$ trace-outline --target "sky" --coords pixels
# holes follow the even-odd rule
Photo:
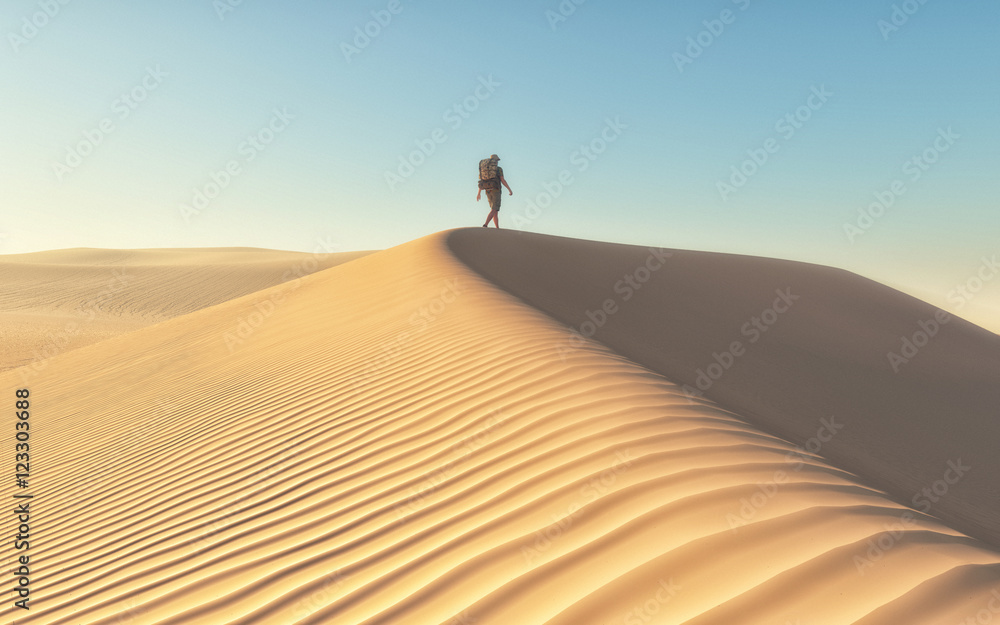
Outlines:
[[[514,196],[505,195],[500,226],[587,239],[785,258],[842,267],[901,289],[1000,332],[1000,188],[1000,4],[993,0],[845,0],[835,3],[748,0],[652,1],[567,0],[488,2],[408,0],[341,1],[197,0],[182,3],[63,0],[5,0],[1,15],[0,181],[0,254],[78,247],[121,248],[246,246],[305,251],[383,249],[448,228],[481,225],[489,208],[475,199],[478,160],[497,152]]]

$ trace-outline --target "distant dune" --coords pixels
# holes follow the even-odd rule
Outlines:
[[[0,282],[4,287],[0,295],[0,370],[31,364],[42,366],[48,357],[237,297],[360,257],[366,252],[314,254],[245,248],[202,248],[192,249],[122,250],[76,249],[0,256]]]
[[[613,285],[651,254],[636,248],[478,230],[440,233],[56,355],[31,381],[32,431],[40,442],[32,476],[34,530],[41,539],[31,547],[31,611],[3,612],[21,624],[518,624],[957,624],[992,608],[1000,585],[1000,553],[930,516],[902,505],[873,487],[873,474],[856,475],[820,456],[864,458],[873,442],[852,454],[847,443],[863,427],[799,368],[819,367],[824,383],[877,403],[868,420],[898,423],[894,410],[908,411],[911,429],[898,435],[910,445],[942,429],[906,397],[891,405],[862,381],[887,378],[860,347],[879,349],[896,327],[885,288],[833,270],[758,259],[676,252],[626,302]],[[744,313],[773,305],[775,288],[802,295],[702,398],[689,399],[681,385],[695,382],[687,363],[704,367],[739,334]],[[952,345],[972,331],[957,321],[937,338],[951,371],[965,374],[966,360],[987,357],[991,345]],[[566,330],[615,296],[621,299],[596,336],[613,346],[574,337]],[[900,373],[913,394],[934,383],[925,352]],[[748,420],[823,440],[815,454],[748,424]],[[981,376],[960,382],[965,410],[993,392]],[[986,495],[976,464],[947,494]],[[866,472],[889,467],[911,448],[883,441],[887,461],[865,465]],[[232,277],[202,275],[200,290],[222,292]],[[21,388],[23,368],[0,373],[0,389]],[[138,289],[118,305],[144,311],[148,290]],[[967,434],[954,428],[943,446],[969,443]],[[923,313],[918,303],[899,299],[899,310]],[[972,499],[967,508],[987,512],[994,503]],[[755,409],[746,415],[731,408],[739,399]],[[709,399],[723,387],[727,409]],[[3,428],[3,445],[11,448],[13,428]],[[806,414],[786,414],[796,406],[811,406]],[[842,326],[842,334],[810,337]]]

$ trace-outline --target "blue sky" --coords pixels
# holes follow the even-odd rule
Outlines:
[[[504,199],[502,226],[584,238],[789,258],[844,267],[906,290],[1000,331],[1000,277],[988,280],[960,307],[948,293],[981,273],[982,261],[1000,253],[1000,184],[1000,5],[993,0],[817,3],[734,0],[611,3],[606,0],[485,3],[416,0],[343,2],[244,0],[200,0],[184,3],[6,0],[0,21],[2,100],[0,254],[70,247],[162,247],[251,246],[310,251],[324,238],[347,250],[385,248],[446,228],[481,224],[488,210],[475,202],[477,160],[498,152],[515,195]],[[198,192],[215,197],[197,207]],[[751,175],[734,180],[733,167]]]

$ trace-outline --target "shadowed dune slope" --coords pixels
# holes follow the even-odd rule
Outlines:
[[[953,316],[943,325],[936,321],[937,308],[893,289],[845,271],[817,265],[754,257],[609,244],[503,230],[463,229],[451,233],[447,243],[457,256],[480,274],[578,332],[586,333],[623,355],[711,399],[773,433],[801,445],[809,444],[838,466],[855,473],[905,503],[931,511],[958,529],[1000,546],[1000,352],[1000,336]],[[838,431],[829,441],[816,441],[817,422],[831,418]],[[571,351],[583,339],[567,335],[562,352]],[[614,314],[603,314],[605,300],[612,300]],[[888,357],[894,352],[906,361]]]
[[[371,252],[329,253],[314,254],[249,248],[197,248],[133,250],[73,249],[0,256],[0,370],[31,364],[40,370],[48,357],[238,297],[364,256]]]
[[[690,623],[733,624],[958,623],[988,607],[1000,582],[1000,554],[924,515],[908,510],[819,458],[759,431],[706,399],[689,403],[677,385],[592,341],[561,355],[566,333],[560,324],[490,283],[452,256],[442,233],[54,357],[31,385],[32,481],[31,611],[16,614],[18,625],[285,623],[303,624],[580,624]],[[263,302],[276,303],[268,315],[235,342],[226,337]],[[12,398],[19,372],[0,372],[0,388]],[[13,428],[4,427],[1,444],[11,448]]]

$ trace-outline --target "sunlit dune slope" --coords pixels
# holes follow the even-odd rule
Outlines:
[[[0,370],[31,364],[39,371],[51,356],[278,284],[361,257],[368,252],[314,254],[247,248],[127,250],[73,249],[0,256]]]
[[[678,386],[598,344],[587,341],[566,353],[564,327],[470,271],[448,251],[446,235],[439,234],[55,357],[32,384],[33,490],[32,610],[18,614],[18,624],[385,623],[428,624],[793,623],[956,623],[988,606],[1000,581],[1000,554],[922,514],[906,509],[812,454],[756,430],[706,399],[690,403]],[[20,386],[18,371],[0,372],[0,389]],[[829,438],[818,415],[812,435]],[[251,332],[237,332],[256,313]]]
[[[580,332],[594,337],[623,355],[687,387],[689,396],[703,394],[776,434],[802,445],[814,435],[817,421],[831,417],[840,428],[820,453],[907,504],[931,511],[962,530],[1000,546],[1000,340],[997,335],[893,289],[842,270],[796,262],[694,251],[658,250],[507,231],[468,229],[451,234],[449,247],[469,265],[505,289]],[[614,301],[616,313],[602,314],[606,300]],[[579,340],[565,336],[564,347],[570,350]]]

